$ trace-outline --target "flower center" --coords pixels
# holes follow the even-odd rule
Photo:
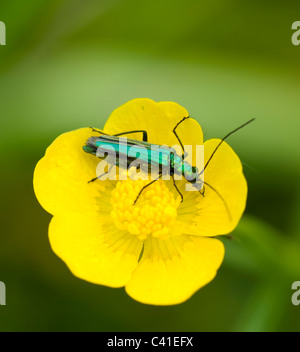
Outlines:
[[[160,238],[168,238],[171,226],[177,215],[178,202],[163,181],[158,181],[145,188],[134,206],[134,203],[140,191],[149,181],[136,180],[134,181],[129,179],[125,181],[119,181],[113,191],[111,200],[113,209],[111,215],[116,225],[119,229],[129,231],[131,234],[136,235],[142,240],[146,239],[151,233],[153,237]]]

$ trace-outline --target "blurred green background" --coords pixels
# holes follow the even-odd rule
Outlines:
[[[2,164],[0,177],[1,196],[0,280],[7,285],[7,306],[0,306],[0,331],[300,331],[300,307],[291,305],[292,282],[300,280],[300,192],[299,187],[300,165],[299,131],[300,123],[300,47],[291,45],[292,23],[300,18],[300,1],[237,1],[155,0],[149,1],[127,0],[14,0],[0,0],[0,20],[7,24],[7,46],[0,46],[0,145]],[[184,106],[203,128],[206,139],[220,137],[254,116],[257,121],[232,137],[230,143],[241,157],[249,185],[248,209],[234,234],[235,240],[223,240],[226,247],[226,259],[215,280],[181,305],[170,307],[147,306],[134,301],[122,290],[93,285],[75,278],[50,249],[47,236],[47,228],[51,217],[37,204],[32,187],[32,176],[35,165],[51,142],[63,132],[91,125],[101,128],[112,110],[135,97],[147,97],[159,101],[175,101]]]

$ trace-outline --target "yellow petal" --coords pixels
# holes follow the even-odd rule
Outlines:
[[[165,240],[161,240],[150,238],[145,241],[144,253],[142,258],[126,287],[127,293],[134,299],[143,303],[157,305],[169,305],[182,303],[192,296],[197,290],[205,285],[215,277],[217,270],[221,264],[224,256],[224,248],[222,243],[218,240],[214,239],[189,236],[181,236]]]
[[[153,144],[173,146],[180,145],[173,132],[173,129],[179,121],[185,117],[189,116],[188,112],[178,104],[173,102],[163,102],[157,103],[150,99],[145,99],[141,98],[132,100],[113,111],[105,125],[104,131],[109,134],[115,134],[135,130],[146,130],[148,133],[148,141]],[[181,124],[178,128],[178,134],[181,140],[184,145],[190,145],[203,144],[203,135],[200,125],[194,119],[188,119]],[[142,133],[136,133],[125,137],[142,140]],[[181,148],[176,149],[182,154]]]
[[[80,278],[93,283],[114,287],[122,287],[127,283],[133,270],[136,268],[142,247],[142,241],[138,240],[137,236],[133,236],[125,232],[120,231],[112,224],[105,224],[97,217],[77,215],[65,217],[54,216],[50,224],[49,233],[50,240],[53,251],[66,263],[74,275]]]
[[[237,225],[245,209],[247,196],[247,184],[243,174],[242,165],[239,158],[233,150],[227,143],[223,142],[221,146],[215,154],[205,170],[204,175],[204,180],[216,190],[214,191],[209,186],[205,186],[205,197],[198,196],[197,204],[189,205],[190,215],[189,222],[184,223],[188,233],[203,236],[212,236],[231,233]],[[212,139],[204,142],[205,159],[205,163],[207,162],[218,144],[221,141],[217,139]],[[221,198],[225,200],[226,206]],[[216,192],[217,191],[222,197],[220,197]],[[188,211],[185,206],[185,213]],[[180,208],[178,211],[180,217]]]
[[[34,176],[34,188],[36,196],[41,205],[50,213],[54,214],[70,212],[75,213],[89,212],[94,211],[101,212],[104,204],[109,204],[109,192],[106,192],[106,187],[112,187],[112,185],[104,181],[101,182],[97,181],[89,184],[88,181],[96,176],[96,168],[100,160],[94,156],[88,154],[81,149],[89,137],[99,135],[88,128],[84,128],[77,130],[62,134],[49,146],[44,157],[38,163],[35,169]]]

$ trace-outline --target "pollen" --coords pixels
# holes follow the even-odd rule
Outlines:
[[[171,229],[177,216],[177,208],[180,203],[163,181],[156,181],[144,190],[134,205],[134,203],[139,193],[143,187],[149,183],[149,181],[137,180],[128,180],[124,181],[119,181],[112,193],[111,203],[113,209],[111,213],[112,218],[116,226],[121,230],[126,230],[130,233],[139,237],[139,239],[144,240],[149,236],[163,239],[168,238],[171,234]]]

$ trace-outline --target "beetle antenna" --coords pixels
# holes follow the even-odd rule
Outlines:
[[[211,189],[211,190],[215,192],[222,201],[226,209],[226,211],[228,215],[229,220],[230,222],[232,221],[232,217],[230,212],[229,207],[223,196],[212,186],[206,182],[203,183]]]
[[[202,174],[209,164],[215,154],[223,142],[230,136],[234,133],[241,129],[255,120],[255,118],[252,118],[252,119],[248,121],[234,130],[229,133],[223,138],[222,139],[216,147],[206,163],[203,169],[199,174],[200,175]]]

